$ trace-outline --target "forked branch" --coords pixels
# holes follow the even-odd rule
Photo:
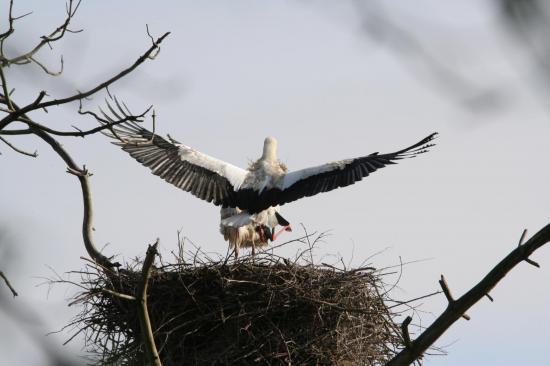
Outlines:
[[[548,224],[523,244],[521,239],[519,246],[509,254],[499,263],[476,285],[461,297],[455,300],[452,296],[443,276],[440,283],[449,302],[448,306],[444,312],[427,328],[420,334],[416,340],[410,342],[405,348],[386,364],[386,366],[400,366],[409,365],[421,358],[425,351],[434,344],[439,337],[452,325],[459,319],[465,316],[466,311],[485,296],[516,266],[523,261],[532,262],[529,257],[532,253],[550,241],[550,224]],[[405,331],[409,322],[401,328]],[[522,238],[526,235],[524,231]]]

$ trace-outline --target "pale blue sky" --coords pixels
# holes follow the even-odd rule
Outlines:
[[[65,57],[65,74],[58,78],[46,77],[32,66],[7,72],[20,103],[31,100],[44,87],[54,96],[66,96],[76,89],[84,89],[134,61],[149,45],[145,24],[157,35],[172,30],[158,57],[110,90],[136,110],[154,103],[158,116],[156,129],[202,151],[241,166],[260,155],[264,136],[273,135],[279,139],[280,156],[292,169],[380,151],[385,153],[406,146],[436,130],[441,136],[430,153],[378,172],[357,185],[283,206],[283,213],[297,228],[284,239],[299,235],[299,222],[312,231],[331,230],[332,234],[317,255],[338,254],[355,265],[384,248],[390,248],[372,260],[377,267],[420,259],[430,260],[405,267],[396,298],[408,299],[437,290],[440,273],[444,273],[457,297],[469,288],[514,247],[524,227],[533,233],[549,221],[548,168],[550,123],[545,100],[530,82],[533,72],[525,54],[507,37],[490,2],[392,1],[386,3],[393,20],[410,34],[423,40],[426,50],[439,62],[467,79],[474,92],[496,94],[498,107],[472,111],[467,97],[437,80],[415,56],[396,50],[365,35],[354,3],[321,1],[272,1],[151,2],[126,0],[83,2],[74,24],[86,31],[69,36],[51,52],[42,52],[41,57],[53,65],[61,52]],[[59,273],[81,268],[84,251],[80,236],[81,202],[78,184],[48,147],[27,137],[12,140],[41,154],[36,161],[13,153],[1,145],[0,224],[8,228],[16,248],[8,264],[0,260],[22,296],[12,301],[32,304],[45,319],[44,333],[66,324],[74,310],[65,306],[72,289],[54,288],[47,298],[45,288],[34,288],[53,266]],[[226,253],[226,246],[218,232],[219,209],[163,182],[100,136],[84,139],[63,139],[66,148],[92,171],[97,244],[109,244],[105,252],[128,258],[143,254],[147,244],[159,236],[165,258],[175,246],[178,229],[208,252]],[[470,311],[471,322],[459,321],[439,342],[450,354],[445,357],[428,357],[425,365],[539,365],[549,363],[545,333],[549,323],[550,294],[543,288],[549,273],[548,248],[534,255],[543,269],[521,265],[494,290],[495,304],[483,300]],[[19,22],[13,49],[22,49],[63,16],[64,2],[16,1],[17,13],[34,10],[34,15]],[[29,351],[24,336],[6,338],[2,331],[0,352],[19,364],[36,364],[41,354]],[[93,127],[95,122],[76,116],[76,106],[51,109],[42,121],[56,128]],[[443,295],[424,301],[422,324],[427,324],[447,306]],[[293,256],[297,246],[280,250],[280,254]],[[89,102],[90,109],[103,102],[99,97]],[[2,324],[10,322],[0,314]]]

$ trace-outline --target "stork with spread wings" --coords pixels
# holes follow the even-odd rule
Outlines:
[[[354,184],[375,171],[395,163],[401,159],[414,157],[429,150],[437,133],[433,133],[413,145],[395,152],[384,154],[374,153],[365,156],[337,161],[317,166],[289,172],[284,164],[277,159],[277,141],[272,137],[267,137],[264,142],[262,156],[247,169],[243,169],[200,152],[174,140],[170,136],[166,139],[153,133],[134,121],[128,121],[109,128],[107,135],[115,139],[114,143],[130,154],[136,160],[150,169],[152,173],[181,189],[188,192],[201,199],[221,207],[220,231],[238,256],[240,247],[252,247],[253,254],[256,247],[262,247],[275,240],[280,233],[292,230],[289,222],[281,216],[279,206],[296,200]],[[282,227],[278,232],[274,231],[278,225]]]

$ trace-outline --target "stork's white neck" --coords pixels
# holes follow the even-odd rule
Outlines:
[[[263,153],[261,159],[265,161],[273,162],[277,161],[277,141],[275,138],[271,137],[267,137],[264,141]]]

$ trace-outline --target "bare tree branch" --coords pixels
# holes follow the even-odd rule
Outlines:
[[[521,262],[529,260],[529,256],[535,251],[550,241],[550,224],[548,224],[527,241],[525,244],[521,244],[499,263],[476,285],[460,298],[455,301],[449,291],[445,292],[449,303],[445,311],[427,328],[420,334],[418,338],[410,343],[410,347],[405,348],[386,364],[386,366],[400,366],[409,365],[420,358],[426,351],[443,333],[459,319],[464,316],[466,311],[485,296],[516,266]],[[443,277],[442,286],[448,288]]]
[[[108,121],[103,119],[96,114],[90,111],[80,112],[78,113],[85,114],[90,114],[94,116],[98,121],[102,122],[102,125],[96,127],[88,130],[81,130],[73,126],[78,131],[61,131],[55,130],[43,125],[30,121],[25,122],[31,127],[39,128],[53,135],[62,136],[83,137],[97,133],[107,129],[111,129],[112,127],[117,125],[128,121],[141,122],[143,121],[143,117],[151,110],[152,106],[150,106],[142,113],[138,115],[127,115],[117,120],[112,120]],[[0,131],[0,136],[2,133]]]
[[[92,197],[88,178],[90,174],[85,167],[80,168],[57,140],[41,129],[35,128],[31,128],[34,134],[38,136],[51,146],[54,151],[64,160],[68,167],[69,172],[77,177],[81,185],[84,208],[84,212],[82,230],[83,239],[85,247],[89,255],[97,262],[101,265],[107,268],[111,268],[115,266],[110,260],[98,251],[93,241],[93,216]]]
[[[43,65],[33,58],[36,53],[46,45],[50,45],[51,43],[59,40],[64,37],[65,33],[68,31],[68,27],[72,19],[75,15],[82,1],[80,0],[75,4],[74,0],[69,0],[68,2],[66,11],[67,15],[63,23],[47,35],[42,36],[40,42],[29,51],[21,55],[10,58],[5,57],[2,49],[0,49],[0,67],[8,66],[12,64],[16,64],[18,65],[30,63],[31,61],[37,63],[42,69],[48,73],[50,73]],[[5,35],[0,36],[2,43],[13,31],[13,21],[22,17],[14,18],[12,15],[12,1],[10,5],[9,24],[9,28]]]
[[[13,22],[17,19],[13,17],[13,0],[10,0],[10,2],[8,14],[8,22],[9,26],[7,31],[3,33],[0,34],[0,45],[3,45],[3,40],[11,35],[14,31]],[[3,50],[4,49],[0,48],[0,54],[3,54]]]
[[[13,150],[20,154],[36,158],[37,156],[38,158],[38,151],[37,153],[36,149],[34,153],[30,153],[19,148],[18,148],[14,145],[4,138],[0,136],[0,141],[2,141],[3,142]]]
[[[101,288],[101,291],[109,294],[124,300],[133,301],[137,301],[136,297],[135,297],[131,295],[121,293],[105,288]]]
[[[5,75],[3,71],[3,69],[0,65],[0,80],[2,84],[3,96],[4,100],[5,98],[5,103],[8,109],[8,112],[11,113],[15,110],[13,106],[10,98],[10,94],[8,90],[7,79],[6,81]]]
[[[0,276],[4,281],[5,283],[12,293],[14,297],[18,296],[18,294],[9,281],[3,272],[4,271],[0,271]]]
[[[32,131],[29,129],[16,129],[12,130],[4,130],[0,131],[0,135],[23,135],[32,134]]]
[[[50,70],[50,69],[35,58],[33,57],[29,57],[29,60],[33,62],[37,65],[47,74],[51,76],[58,76],[62,74],[63,73],[64,65],[63,56],[61,56],[60,61],[60,70],[55,72]]]
[[[143,264],[141,281],[138,288],[136,296],[138,300],[139,314],[141,328],[144,344],[149,365],[162,366],[155,342],[152,328],[147,307],[147,291],[149,279],[151,274],[151,270],[157,250],[159,241],[158,239],[154,244],[149,246]]]
[[[35,110],[68,103],[81,100],[88,97],[109,86],[134,70],[146,60],[156,51],[162,42],[171,32],[166,32],[165,34],[158,38],[148,50],[136,60],[133,64],[116,75],[92,88],[87,91],[78,93],[68,97],[59,99],[56,99],[44,102],[40,102],[38,97],[36,101],[23,107],[0,120],[0,130],[23,115],[31,111]]]
[[[113,126],[129,121],[142,122],[146,114],[151,110],[152,106],[150,106],[138,115],[124,113],[124,116],[117,120],[113,120],[112,118],[106,119],[102,118],[94,112],[88,111],[83,111],[80,107],[78,113],[82,115],[91,115],[102,124],[101,125],[88,130],[82,130],[74,126],[71,126],[77,130],[75,131],[62,131],[50,128],[42,124],[36,122],[30,119],[25,115],[20,117],[17,121],[25,124],[30,127],[40,129],[52,135],[60,136],[83,137],[97,133],[107,129],[111,130]],[[13,130],[0,130],[0,135],[24,135],[33,133],[32,129],[17,129]],[[7,102],[7,99],[0,93],[0,104]],[[12,103],[12,106],[15,110],[19,108],[17,105]]]

